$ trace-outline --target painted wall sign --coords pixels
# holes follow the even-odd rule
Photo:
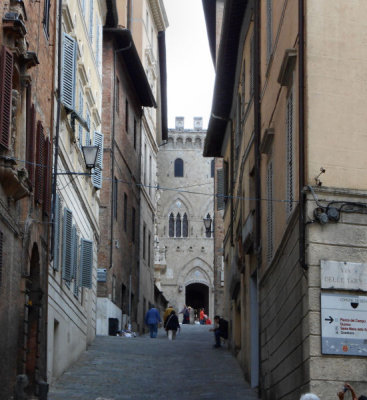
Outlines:
[[[321,317],[322,339],[322,353],[327,354],[367,356],[367,296],[360,296],[337,294],[321,293]]]
[[[365,263],[339,262],[337,261],[321,260],[321,288],[326,289],[335,289],[356,290],[367,291],[367,264]]]

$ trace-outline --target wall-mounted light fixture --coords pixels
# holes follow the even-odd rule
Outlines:
[[[82,152],[84,159],[86,167],[89,171],[90,172],[85,173],[79,172],[69,172],[71,171],[63,172],[55,172],[54,175],[86,175],[90,176],[93,175],[90,171],[92,169],[96,167],[97,156],[99,150],[99,146],[82,146]]]
[[[207,217],[203,219],[204,224],[206,231],[207,234],[210,234],[214,232],[214,231],[211,230],[212,220],[212,218],[208,215]]]

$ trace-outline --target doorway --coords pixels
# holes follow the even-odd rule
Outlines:
[[[204,307],[204,311],[209,317],[209,288],[207,285],[199,283],[194,283],[186,286],[185,299],[185,304],[192,307],[195,311],[195,316],[198,317],[200,309]]]
[[[25,370],[29,380],[29,384],[27,390],[29,395],[34,393],[38,373],[39,363],[39,358],[40,348],[39,350],[41,332],[40,331],[41,325],[43,292],[40,283],[40,264],[38,248],[36,244],[33,245],[30,263],[30,275],[26,282],[26,301],[28,313],[27,312],[25,320],[26,344],[26,361]]]

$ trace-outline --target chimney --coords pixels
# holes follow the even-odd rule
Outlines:
[[[195,130],[202,130],[203,128],[203,118],[201,117],[194,117],[194,123],[193,121],[194,129]]]
[[[184,130],[184,117],[176,117],[175,120],[175,126],[176,130]]]

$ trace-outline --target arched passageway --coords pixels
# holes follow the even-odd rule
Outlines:
[[[197,311],[198,316],[198,311],[202,308],[204,308],[206,314],[209,315],[209,289],[207,285],[200,283],[194,283],[186,286],[185,301],[186,305],[190,306]]]

